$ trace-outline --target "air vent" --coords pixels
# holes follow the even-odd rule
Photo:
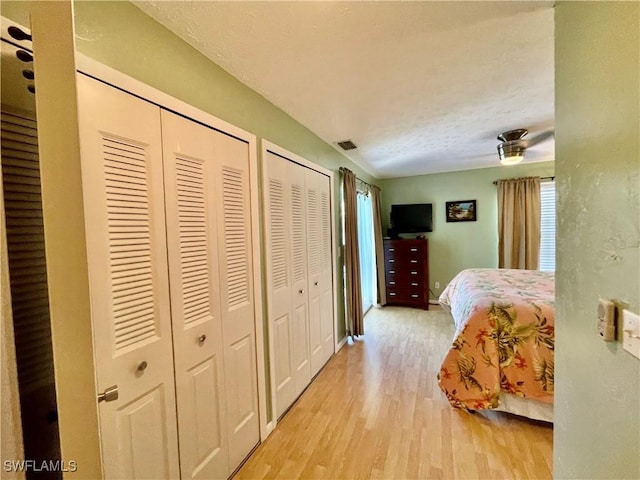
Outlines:
[[[344,150],[352,150],[357,148],[357,146],[350,140],[344,140],[336,143]]]

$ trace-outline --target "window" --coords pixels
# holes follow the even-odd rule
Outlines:
[[[555,192],[555,182],[549,182],[541,183],[540,187],[541,205],[541,240],[540,245],[539,268],[542,271],[546,271],[555,272],[555,225],[556,215]]]

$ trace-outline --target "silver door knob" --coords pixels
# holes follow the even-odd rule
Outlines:
[[[143,372],[148,367],[148,363],[146,361],[142,361],[137,367],[137,371],[139,372]]]
[[[113,385],[105,390],[103,393],[99,393],[97,397],[98,403],[103,401],[108,402],[116,400],[119,398],[118,387],[117,385]]]
[[[205,342],[206,338],[207,338],[205,334],[203,334],[198,337],[198,342],[201,344]]]

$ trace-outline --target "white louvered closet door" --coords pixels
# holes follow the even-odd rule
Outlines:
[[[334,351],[333,332],[333,272],[331,206],[329,176],[267,150],[264,159],[264,192],[266,213],[265,220],[267,251],[267,290],[271,355],[273,367],[276,413],[278,417],[293,403]]]
[[[110,397],[99,405],[104,474],[107,479],[162,478],[179,478],[175,396],[165,227],[160,117],[160,108],[79,74],[78,86],[81,153],[92,316],[98,389],[102,392],[117,385],[118,399]]]
[[[334,353],[334,326],[335,322],[334,315],[333,258],[332,254],[333,244],[331,209],[331,202],[330,177],[319,173],[317,178],[319,195],[320,241],[320,279],[319,283],[320,327],[322,348],[321,361],[323,366]]]
[[[249,185],[249,146],[245,142],[218,132],[214,132],[214,146],[216,161],[217,194],[216,213],[218,220],[218,247],[220,282],[220,298],[225,368],[225,386],[227,402],[227,422],[229,445],[229,460],[231,465],[238,465],[259,441],[259,428],[255,333],[255,307],[253,293],[253,270],[251,218],[251,193]]]
[[[292,281],[292,287],[290,303],[292,314],[292,348],[291,352],[293,368],[296,397],[300,395],[309,383],[311,376],[311,370],[309,350],[309,316],[308,293],[307,250],[307,238],[305,168],[289,161],[288,170],[288,188],[290,200],[290,209],[288,213],[290,217],[290,227],[289,232],[291,245]]]
[[[311,374],[312,378],[318,372],[324,363],[321,317],[321,296],[322,288],[321,284],[322,240],[321,205],[319,186],[322,174],[305,168],[306,214],[307,247],[308,295],[309,327],[309,339]]]
[[[292,293],[291,274],[290,202],[288,176],[289,161],[269,152],[266,158],[266,178],[265,193],[266,219],[265,224],[268,254],[266,256],[269,329],[272,340],[272,357],[274,376],[273,383],[276,400],[276,413],[278,417],[292,404],[296,397],[296,389],[294,377],[295,368],[292,360],[293,340],[293,330],[291,304]]]
[[[162,115],[162,127],[168,250],[170,281],[180,456],[182,479],[201,479],[226,478],[230,474],[226,422],[226,401],[224,383],[222,327],[220,315],[220,292],[218,270],[216,215],[216,172],[213,130],[163,110]]]

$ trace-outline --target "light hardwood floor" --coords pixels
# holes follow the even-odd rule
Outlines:
[[[236,479],[276,478],[281,479],[349,479],[372,478],[395,479],[431,478],[440,479],[544,479],[552,477],[552,425],[498,412],[468,413],[452,409],[437,386],[436,373],[453,336],[453,325],[449,315],[441,310],[427,311],[397,307],[370,310],[365,320],[365,335],[351,344],[345,345],[329,362],[281,421],[266,441],[260,445],[236,475]]]

